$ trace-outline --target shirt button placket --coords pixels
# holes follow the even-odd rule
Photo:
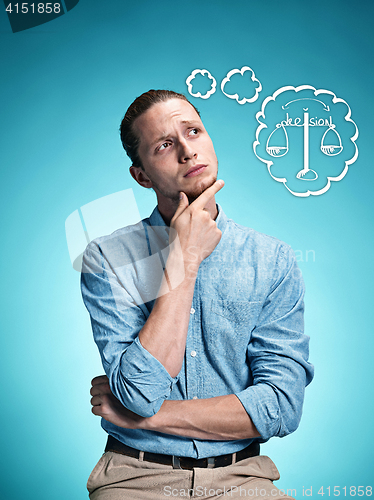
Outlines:
[[[192,399],[197,399],[196,392],[197,394],[196,379],[197,379],[196,366],[194,360],[195,357],[196,359],[197,354],[196,350],[190,348],[194,345],[193,335],[191,339],[192,341],[192,346],[190,343],[190,347],[189,350],[187,347],[186,351],[189,352],[189,357],[191,361],[192,365],[191,364],[190,369],[194,375],[189,381],[188,386],[188,392],[190,396],[194,395]],[[195,308],[191,306],[190,311],[191,318],[192,328],[195,323],[195,318],[192,317],[196,312]]]

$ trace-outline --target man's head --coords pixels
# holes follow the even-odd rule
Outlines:
[[[120,135],[123,147],[131,160],[133,166],[143,168],[141,160],[138,153],[139,141],[139,137],[135,132],[133,126],[135,120],[155,104],[164,102],[170,99],[181,99],[187,102],[189,102],[183,94],[168,90],[150,90],[136,98],[127,110],[120,126]],[[190,103],[196,112],[200,117],[200,114],[196,108]]]
[[[153,188],[157,196],[160,211],[169,212],[176,209],[178,203],[180,191],[184,191],[191,201],[197,197],[215,181],[217,176],[217,161],[212,142],[202,123],[198,110],[181,94],[164,90],[151,90],[136,99],[130,106],[121,124],[121,139],[124,147],[133,164],[130,168],[130,173],[137,182],[144,187]]]

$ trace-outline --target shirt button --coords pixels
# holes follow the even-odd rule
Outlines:
[[[190,314],[194,314],[195,313],[195,309],[191,307],[190,312]]]
[[[196,400],[197,399],[199,398],[196,396],[195,395],[192,399]]]
[[[191,351],[190,355],[193,357],[196,357],[197,354],[196,351],[192,350],[194,351]]]

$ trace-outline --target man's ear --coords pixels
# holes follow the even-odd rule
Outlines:
[[[148,177],[144,170],[139,167],[132,165],[129,169],[131,175],[135,180],[135,181],[143,187],[147,188],[151,188],[153,187],[152,182]]]

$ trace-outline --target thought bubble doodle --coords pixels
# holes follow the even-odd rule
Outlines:
[[[262,86],[259,80],[255,76],[254,72],[249,66],[245,66],[240,69],[235,69],[231,70],[221,82],[221,90],[229,99],[234,99],[240,104],[250,103],[255,102],[258,98],[259,94],[262,90]],[[251,80],[258,83],[258,87],[255,88],[255,95],[249,98],[240,99],[238,93],[230,94],[226,93],[224,89],[226,84],[230,81],[231,77],[235,74],[241,74],[242,77],[246,71],[251,71]]]
[[[200,70],[201,69],[194,69],[191,74],[186,80],[186,83],[188,88],[188,92],[189,92],[191,96],[200,98],[205,99],[209,98],[216,90],[216,80],[211,74],[208,70],[204,69]],[[202,76],[207,75],[210,80],[212,80],[211,88],[210,90],[205,93],[207,94],[202,95],[201,92],[193,93],[192,90],[193,86],[191,82],[193,81],[197,74],[201,74]]]
[[[256,131],[256,139],[253,144],[254,153],[266,165],[272,178],[284,185],[291,194],[298,197],[307,197],[311,195],[321,195],[329,189],[332,181],[338,182],[344,178],[349,168],[358,158],[358,149],[356,143],[358,136],[358,129],[351,117],[351,109],[347,102],[328,90],[317,89],[309,85],[303,85],[298,87],[288,86],[282,87],[264,100],[260,111],[255,115],[259,124]]]

